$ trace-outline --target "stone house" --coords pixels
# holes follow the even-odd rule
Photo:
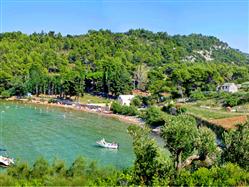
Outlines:
[[[216,90],[218,91],[222,91],[232,93],[238,92],[238,86],[234,83],[225,83],[222,85],[217,87]]]
[[[130,106],[131,100],[136,96],[132,95],[119,95],[118,100],[122,105],[125,105]]]

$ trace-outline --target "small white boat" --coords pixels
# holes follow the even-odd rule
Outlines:
[[[6,167],[10,166],[14,164],[14,159],[7,157],[1,156],[0,154],[0,166],[5,167]]]
[[[162,129],[160,126],[158,127],[157,127],[153,129],[152,128],[152,132],[157,133],[155,134],[160,134]]]
[[[101,147],[113,149],[118,149],[119,145],[116,143],[110,143],[106,142],[104,138],[102,140],[95,142]]]

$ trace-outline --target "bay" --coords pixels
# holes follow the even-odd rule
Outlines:
[[[38,158],[42,156],[50,162],[51,162],[55,159],[63,159],[67,164],[71,164],[78,156],[83,156],[90,161],[97,161],[98,164],[104,166],[112,166],[118,168],[125,168],[131,166],[135,157],[132,148],[132,139],[127,132],[128,125],[120,121],[95,114],[88,113],[80,111],[76,111],[64,108],[52,107],[39,105],[0,101],[1,122],[0,125],[0,147],[7,149],[8,155],[11,157],[25,161],[31,164]],[[113,150],[102,148],[96,146],[96,141],[104,137],[108,141],[114,141],[120,143],[120,148],[117,150]]]

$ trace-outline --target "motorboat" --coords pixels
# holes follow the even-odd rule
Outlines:
[[[160,134],[162,130],[162,129],[161,126],[157,127],[153,129],[152,128],[152,132],[157,133],[155,134]]]
[[[114,149],[118,149],[119,148],[119,144],[115,143],[112,143],[106,142],[104,138],[102,139],[101,140],[96,142],[100,147]]]
[[[10,166],[14,164],[14,159],[12,158],[7,157],[0,155],[0,166],[2,167],[6,167]]]

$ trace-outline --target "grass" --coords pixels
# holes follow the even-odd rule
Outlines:
[[[235,108],[240,112],[249,113],[249,103],[248,103],[234,107]]]
[[[229,112],[225,111],[221,104],[222,103],[220,103],[214,99],[210,99],[208,100],[198,101],[194,103],[184,105],[187,109],[187,112],[198,117],[200,117],[208,120],[217,119],[222,119],[227,118],[244,115],[244,113],[238,113],[240,112],[233,113],[235,112]],[[209,107],[211,108],[203,108],[200,106],[204,106]]]
[[[242,116],[238,116],[230,118],[218,119],[210,120],[211,123],[212,121],[212,123],[222,127],[226,129],[229,129],[236,128],[236,124],[241,124],[245,123],[248,119],[248,116],[244,116],[246,115]]]
[[[216,110],[201,108],[196,106],[186,105],[185,107],[187,108],[187,112],[196,116],[207,119],[207,120],[216,119],[221,119],[226,118],[233,117],[241,115],[240,113],[233,113],[220,110]]]
[[[95,96],[88,94],[84,94],[84,96],[79,98],[79,102],[83,104],[96,103],[110,103],[111,100],[110,99],[102,98],[104,97]]]
[[[96,103],[101,104],[99,103],[104,104],[112,102],[110,101],[112,100],[102,97],[98,96],[94,96],[90,94],[83,94],[85,95],[79,98],[79,102],[83,104]],[[48,100],[52,98],[56,98],[56,96],[42,95],[42,94],[38,97],[41,99]],[[71,97],[72,101],[73,100],[77,98],[74,96]],[[35,98],[35,96],[32,97]]]
[[[198,106],[204,106],[215,107],[219,107],[222,105],[214,99],[209,99],[207,100],[202,100],[198,101],[193,105]]]

